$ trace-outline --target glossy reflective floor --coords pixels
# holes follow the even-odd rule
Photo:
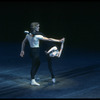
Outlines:
[[[1,44],[0,61],[0,98],[100,98],[100,53],[97,49],[97,51],[92,51],[85,49],[84,50],[79,48],[66,48],[63,52],[61,58],[57,59],[53,59],[53,68],[55,75],[56,79],[56,83],[54,84],[52,83],[50,73],[48,69],[47,63],[45,57],[46,56],[41,56],[41,64],[39,69],[36,75],[36,79],[40,84],[40,86],[31,86],[30,83],[30,77],[31,61],[27,52],[24,58],[22,58],[19,56],[20,50],[20,44],[16,44],[11,43],[7,44]]]

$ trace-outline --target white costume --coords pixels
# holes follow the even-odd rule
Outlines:
[[[38,48],[39,46],[39,40],[42,40],[43,36],[41,35],[36,35],[32,37],[31,35],[27,34],[26,37],[28,40],[31,48]]]

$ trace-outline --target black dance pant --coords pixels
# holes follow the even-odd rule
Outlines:
[[[31,79],[34,79],[37,71],[38,71],[38,69],[40,65],[40,60],[39,55],[40,49],[38,48],[31,48],[30,55],[32,59],[32,63],[31,74]],[[54,76],[52,68],[52,61],[51,57],[48,56],[50,55],[47,55],[48,67],[49,70],[52,78],[54,78]]]
[[[31,48],[30,55],[32,59],[32,63],[31,74],[31,79],[34,79],[35,77],[35,75],[40,65],[39,52],[39,48]]]
[[[48,55],[47,55],[48,67],[49,70],[52,78],[54,78],[55,77],[53,72],[52,65],[52,58]]]

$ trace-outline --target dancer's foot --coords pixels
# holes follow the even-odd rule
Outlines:
[[[56,81],[56,79],[54,78],[52,78],[52,82],[55,83]]]
[[[35,85],[39,86],[41,85],[34,80],[36,79],[32,79],[31,84],[31,85]]]

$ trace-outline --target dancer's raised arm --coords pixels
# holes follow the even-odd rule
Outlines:
[[[64,44],[65,38],[63,38],[64,41],[62,42],[61,47],[59,52],[59,56],[57,57],[60,57],[64,46]]]

